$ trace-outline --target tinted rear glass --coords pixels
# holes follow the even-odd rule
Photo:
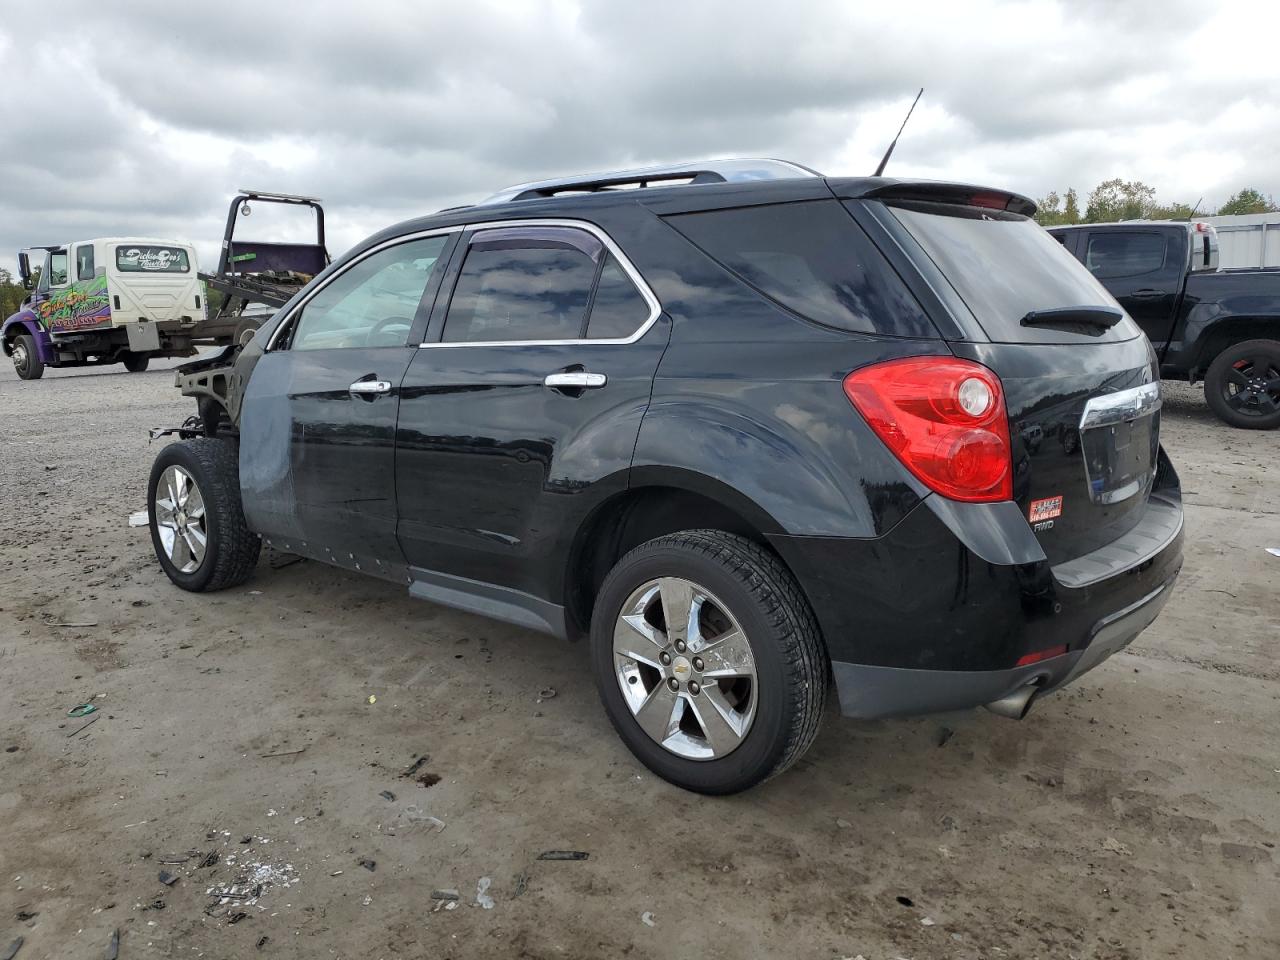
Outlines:
[[[994,342],[1068,342],[1074,339],[1123,341],[1139,334],[1135,325],[1128,318],[1107,330],[1092,327],[1069,329],[1023,326],[1020,320],[1030,312],[1070,306],[1104,306],[1115,308],[1117,304],[1103,286],[1058,242],[1029,218],[1001,211],[946,204],[898,202],[888,208],[934,262]]]
[[[116,246],[116,268],[123,272],[173,273],[189,272],[190,266],[187,251],[177,247],[149,245]]]
[[[667,221],[700,248],[760,292],[799,315],[825,325],[855,332],[917,338],[938,338],[938,332],[916,300],[863,231],[838,201],[809,201],[678,215]]]

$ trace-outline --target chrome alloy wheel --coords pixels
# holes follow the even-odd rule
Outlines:
[[[179,572],[189,574],[196,572],[203,562],[207,548],[206,513],[202,495],[192,475],[180,466],[170,465],[162,474],[155,492],[155,521],[161,542],[170,561]]]
[[[15,368],[19,371],[25,371],[28,360],[28,354],[24,343],[20,339],[13,344],[11,358]]]
[[[731,612],[706,589],[682,577],[652,579],[635,590],[624,603],[613,632],[614,672],[629,710],[649,737],[673,754],[696,761],[725,757],[742,743],[754,719],[757,700],[757,676],[750,643]]]

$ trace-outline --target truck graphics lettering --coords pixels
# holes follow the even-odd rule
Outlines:
[[[51,333],[61,333],[78,331],[110,323],[111,313],[106,277],[96,278],[71,284],[66,290],[56,293],[47,300],[34,305],[33,310],[41,323]]]

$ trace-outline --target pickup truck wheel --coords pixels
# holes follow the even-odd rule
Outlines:
[[[727,795],[747,789],[785,770],[803,754],[816,736],[828,686],[829,665],[815,618],[797,583],[774,554],[743,538],[714,530],[692,530],[664,536],[637,547],[622,558],[606,577],[594,608],[591,632],[592,667],[603,705],[617,732],[639,760],[661,777],[690,791]]]
[[[123,364],[128,372],[143,372],[148,368],[150,356],[144,353],[139,353],[130,351],[123,354]]]
[[[1228,347],[1213,360],[1205,376],[1206,399],[1212,411],[1223,421],[1233,426],[1248,429],[1272,429],[1280,427],[1280,342],[1269,340],[1252,340]]]
[[[19,378],[23,380],[35,380],[41,378],[45,369],[45,365],[39,356],[34,337],[29,334],[19,334],[12,344],[12,360]]]
[[[237,585],[248,579],[256,566],[262,541],[247,528],[242,509],[238,472],[238,452],[235,444],[221,439],[198,438],[173,443],[163,448],[153,464],[148,489],[148,507],[151,535],[156,556],[170,580],[183,589],[196,592],[217,590]]]

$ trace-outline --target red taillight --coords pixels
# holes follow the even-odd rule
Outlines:
[[[1000,210],[1006,210],[1010,197],[1006,194],[987,192],[978,192],[971,195],[968,200],[968,205]]]
[[[844,380],[844,392],[880,438],[916,477],[932,490],[951,499],[970,502],[1012,500],[1011,446],[1001,380],[986,366],[954,357],[919,357],[881,362],[852,372]]]
[[[1016,666],[1023,666],[1036,663],[1062,655],[1067,652],[1067,644],[1061,644],[1047,649],[1026,654],[1019,658],[1016,663]]]

